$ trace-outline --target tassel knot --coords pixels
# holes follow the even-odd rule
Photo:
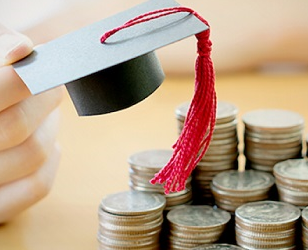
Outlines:
[[[212,43],[209,38],[209,35],[210,31],[208,30],[205,31],[200,33],[196,35],[197,41],[198,39],[197,46],[197,51],[200,57],[205,57],[209,58],[211,54],[212,47]]]

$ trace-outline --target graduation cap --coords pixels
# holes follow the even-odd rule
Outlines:
[[[35,49],[32,54],[23,60],[14,64],[14,67],[33,95],[58,86],[65,84],[78,114],[82,116],[103,114],[123,109],[137,103],[145,98],[160,86],[164,78],[164,73],[154,51],[159,48],[208,29],[206,25],[194,16],[183,13],[154,20],[119,32],[103,44],[99,41],[102,34],[124,23],[134,17],[147,12],[163,8],[178,6],[174,0],[150,0],[123,12],[105,19],[49,42]]]
[[[214,87],[214,76],[213,67],[210,57],[211,43],[209,39],[209,27],[206,21],[193,10],[181,6],[173,0],[149,0],[128,10],[61,37],[36,48],[31,55],[13,65],[17,73],[34,95],[61,85],[65,85],[79,115],[83,116],[103,114],[123,109],[135,104],[144,99],[159,87],[165,77],[154,51],[159,48],[196,34],[198,42],[198,57],[196,63],[195,94],[191,103],[183,130],[178,140],[174,146],[174,154],[165,167],[152,179],[152,183],[165,183],[165,192],[184,190],[186,180],[207,149],[213,133],[216,117],[216,95]]]

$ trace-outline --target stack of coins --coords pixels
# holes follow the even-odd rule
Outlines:
[[[208,244],[217,242],[219,240],[225,229],[227,224],[231,218],[230,213],[219,209],[214,209],[213,207],[205,205],[188,205],[179,207],[172,210],[167,214],[167,218],[169,225],[169,240],[168,249],[173,250],[179,249],[183,250],[192,248],[204,244]]]
[[[230,244],[204,244],[206,245],[199,246],[195,248],[191,249],[194,250],[214,250],[218,249],[223,250],[238,250],[245,249],[238,246]]]
[[[236,209],[235,216],[235,220],[236,228],[235,226],[237,244],[246,249],[296,249],[296,229],[301,213],[300,209],[293,205],[288,203],[277,201],[258,201],[245,204]]]
[[[259,110],[254,110],[243,115],[242,119],[245,126],[244,138],[245,146],[244,154],[245,152],[247,166],[257,170],[272,172],[275,164],[284,160],[301,157],[302,152],[302,137],[304,124],[304,120],[302,116],[295,112],[285,110],[273,109],[263,109]]]
[[[307,207],[303,209],[302,212],[301,219],[302,217],[302,241],[303,245],[302,246],[304,250],[308,249],[308,207]]]
[[[129,173],[130,181],[129,185],[132,190],[136,190],[146,192],[150,192],[159,193],[165,196],[166,200],[166,205],[165,210],[167,211],[176,207],[180,205],[186,204],[190,204],[192,202],[192,198],[191,177],[187,180],[186,185],[186,189],[182,191],[165,195],[163,186],[159,184],[152,185],[149,181],[153,178],[155,173],[159,172],[160,169],[165,166],[171,157],[173,152],[170,150],[149,150],[136,153],[130,156],[128,160],[129,166]]]
[[[222,101],[218,101],[217,105],[216,122],[212,140],[206,153],[197,166],[193,174],[193,186],[196,202],[199,204],[211,204],[213,201],[213,197],[210,188],[210,184],[214,176],[219,173],[226,170],[235,169],[239,166],[237,161],[239,153],[238,148],[237,125],[237,117],[238,111],[237,107],[232,104]],[[189,103],[184,103],[177,107],[175,112],[178,123],[178,132],[180,133],[184,125],[189,106]]]
[[[234,170],[231,170],[220,173],[214,177],[211,185],[211,189],[215,199],[215,204],[219,207],[230,212],[235,212],[236,208],[248,202],[256,201],[265,200],[269,199],[270,191],[273,186],[275,182],[274,178],[271,174],[264,172],[252,170],[240,171]]]
[[[125,191],[119,193],[108,195],[101,202],[99,208],[99,229],[98,233],[99,249],[103,250],[110,249],[114,249],[129,250],[133,249],[152,250],[160,249],[159,245],[160,235],[163,219],[163,211],[166,201],[164,197],[158,194],[153,194],[136,191]]]
[[[302,207],[308,206],[308,163],[307,159],[290,159],[276,164],[273,171],[278,192],[280,200]]]

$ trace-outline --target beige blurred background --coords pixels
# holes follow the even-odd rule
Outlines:
[[[217,72],[222,73],[254,69],[258,68],[276,70],[301,70],[308,65],[308,52],[307,48],[308,40],[308,1],[304,0],[271,0],[267,1],[239,0],[230,1],[226,0],[178,0],[180,4],[190,7],[200,13],[211,24],[211,38],[213,42],[213,58]],[[106,1],[90,0],[42,0],[38,1],[34,0],[0,0],[0,22],[27,34],[37,43],[42,43],[88,24],[129,8],[144,1],[140,0],[133,0],[129,1],[123,0]],[[193,73],[193,66],[196,54],[194,37],[160,50],[158,52],[166,71],[175,74]]]

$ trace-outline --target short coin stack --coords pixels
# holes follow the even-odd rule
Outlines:
[[[108,195],[101,202],[99,208],[99,229],[98,233],[99,249],[104,250],[109,249],[120,250],[135,250],[139,249],[146,250],[158,250],[159,248],[160,233],[163,221],[163,211],[166,201],[164,197],[158,194],[152,194],[135,191],[125,191],[119,193]]]
[[[284,202],[274,201],[258,201],[245,204],[236,209],[235,215],[236,233],[236,238],[237,244],[246,249],[296,249],[296,229],[298,220],[300,217],[301,213],[300,209],[293,205]]]
[[[128,162],[130,166],[129,171],[130,182],[129,185],[132,190],[136,190],[146,192],[150,192],[159,193],[165,196],[166,200],[166,205],[165,210],[169,210],[174,208],[179,205],[188,204],[192,203],[192,197],[191,178],[188,179],[186,185],[186,189],[182,191],[165,195],[163,185],[157,184],[153,185],[149,182],[159,170],[167,164],[172,155],[172,151],[160,149],[161,150],[149,150],[138,152],[133,154],[129,157]]]
[[[238,163],[237,159],[239,154],[238,148],[237,125],[237,119],[238,109],[232,104],[218,100],[217,106],[216,123],[211,143],[206,153],[197,166],[193,174],[193,183],[194,193],[199,195],[196,197],[197,203],[206,204],[211,204],[213,197],[210,188],[210,184],[214,176],[219,173],[226,170],[235,169],[238,167]],[[189,103],[184,103],[177,107],[175,112],[178,123],[178,132],[180,133],[184,125],[189,106]]]
[[[304,250],[308,249],[308,207],[307,207],[302,210],[302,217],[301,215],[302,221],[302,236],[303,248]]]
[[[280,200],[302,207],[308,206],[308,163],[307,159],[291,159],[277,163],[274,167],[273,173],[275,177],[275,180]]]
[[[240,247],[235,245],[229,244],[204,244],[206,245],[199,246],[195,248],[191,249],[194,250],[214,250],[218,249],[223,250],[239,250],[244,249]]]
[[[214,177],[211,185],[211,189],[215,199],[215,204],[219,207],[230,212],[235,212],[236,208],[248,202],[256,201],[265,200],[269,199],[270,191],[274,184],[275,183],[274,178],[271,174],[264,172],[252,170],[240,171],[234,170],[231,170],[220,173]]]
[[[169,240],[168,249],[173,250],[179,249],[180,250],[190,249],[198,246],[204,244],[208,244],[217,242],[223,233],[225,229],[227,224],[231,218],[230,213],[219,209],[214,209],[213,207],[205,205],[184,205],[186,206],[179,207],[172,210],[167,214],[167,218],[169,225]]]
[[[261,109],[248,112],[242,116],[245,127],[245,131],[244,138],[245,148],[244,152],[246,157],[247,166],[257,170],[272,172],[275,164],[284,160],[301,157],[302,145],[302,137],[304,125],[304,119],[300,114],[291,111],[276,109]]]

